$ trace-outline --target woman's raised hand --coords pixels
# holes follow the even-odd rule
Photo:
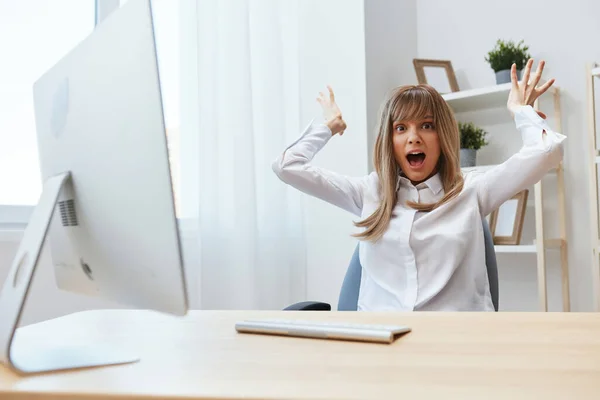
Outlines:
[[[531,70],[533,63],[533,59],[529,59],[525,67],[521,83],[518,82],[516,68],[516,64],[513,63],[511,70],[511,78],[512,86],[507,103],[507,107],[512,115],[521,106],[528,105],[533,106],[536,99],[549,89],[551,87],[555,80],[551,79],[539,87],[536,87],[541,78],[545,63],[543,60],[539,62],[536,72],[531,76]],[[536,111],[542,118],[546,118],[546,115],[540,111],[536,110]]]
[[[326,125],[331,129],[333,135],[338,133],[341,135],[343,134],[346,128],[346,124],[342,117],[341,111],[335,101],[333,90],[330,86],[327,86],[329,93],[329,97],[320,92],[317,101],[321,106],[323,110],[323,114],[326,121]]]

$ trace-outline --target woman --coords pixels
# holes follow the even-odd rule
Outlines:
[[[493,311],[485,264],[485,251],[481,219],[520,191],[537,182],[562,160],[564,135],[552,131],[544,120],[545,115],[532,109],[533,102],[554,83],[553,79],[536,89],[544,68],[544,61],[540,62],[535,73],[530,77],[533,60],[528,60],[522,82],[518,83],[514,64],[511,71],[512,86],[506,103],[524,142],[520,151],[501,164],[485,172],[462,174],[459,165],[459,131],[452,110],[438,93],[427,85],[405,86],[396,89],[382,106],[374,154],[375,172],[360,178],[348,177],[310,165],[311,160],[333,135],[343,134],[346,126],[331,89],[327,99],[322,93],[318,99],[324,111],[325,123],[310,125],[299,140],[286,149],[273,165],[273,170],[282,181],[350,212],[362,219],[354,224],[360,228],[360,260],[363,268],[358,303],[358,310],[375,311],[441,310]]]

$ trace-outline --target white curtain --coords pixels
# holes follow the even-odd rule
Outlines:
[[[297,0],[196,0],[198,53],[198,148],[199,163],[198,212],[199,234],[199,284],[194,285],[201,309],[279,309],[293,302],[303,300],[306,293],[306,270],[302,202],[300,194],[281,183],[271,170],[271,162],[300,133],[297,22]]]

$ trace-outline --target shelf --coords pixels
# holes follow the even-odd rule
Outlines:
[[[497,166],[497,164],[493,165],[482,165],[471,167],[463,167],[460,169],[464,172],[471,172],[475,171],[484,172],[492,168]],[[549,173],[555,173],[557,172],[557,168],[552,168],[552,169],[547,172]],[[596,158],[600,160],[600,156]]]
[[[561,273],[561,287],[563,311],[570,311],[569,282],[566,233],[565,198],[564,178],[563,174],[564,168],[562,161],[557,167],[547,171],[547,175],[553,175],[556,180],[558,212],[556,216],[559,222],[560,232],[558,236],[566,239],[556,239],[544,240],[544,246],[535,243],[535,239],[531,242],[518,245],[494,245],[496,253],[528,254],[537,255],[536,259],[532,259],[537,265],[537,280],[539,303],[542,311],[548,311],[548,304],[546,280],[547,257],[545,253],[547,249],[556,249],[560,253]],[[506,109],[508,97],[512,88],[512,82],[503,84],[443,94],[442,96],[454,113],[477,112],[484,117],[490,118],[490,123],[497,123],[497,118],[488,115],[503,111],[506,115],[510,114]],[[544,226],[545,212],[543,203],[544,193],[541,181],[534,185],[533,195],[528,197],[528,206],[532,205],[535,209],[535,231],[534,238],[542,238],[544,234]],[[553,84],[547,93],[553,103],[553,116],[549,115],[560,127],[561,113],[560,88]],[[486,172],[500,164],[493,165],[478,165],[474,167],[460,168],[463,174],[474,172]],[[594,68],[594,72],[600,76],[600,68]],[[589,87],[592,78],[587,80]],[[597,161],[600,165],[600,152]],[[600,289],[598,289],[598,297],[600,300]],[[543,80],[538,83],[542,84],[547,81]]]
[[[592,76],[600,76],[600,67],[597,67],[593,69],[591,71]]]
[[[537,249],[535,245],[494,245],[496,253],[536,253]]]
[[[537,247],[535,243],[534,244],[520,245],[495,245],[495,249],[496,253],[537,253]],[[545,247],[548,249],[560,249],[566,242],[562,239],[550,239],[545,241]]]
[[[444,94],[442,96],[455,112],[476,111],[491,108],[506,107],[508,96],[512,85],[509,81],[509,83],[474,89],[465,90]],[[549,92],[556,91],[557,87],[553,85]],[[539,84],[543,83],[542,79]]]

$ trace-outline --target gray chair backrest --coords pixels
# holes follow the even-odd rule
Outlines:
[[[353,254],[343,282],[338,301],[338,311],[356,311],[360,285],[362,267],[360,263],[359,254],[359,246],[357,245]],[[495,310],[498,311],[499,301],[499,290],[497,264],[495,250],[492,236],[486,218],[482,219],[485,247],[486,266],[492,300]]]

